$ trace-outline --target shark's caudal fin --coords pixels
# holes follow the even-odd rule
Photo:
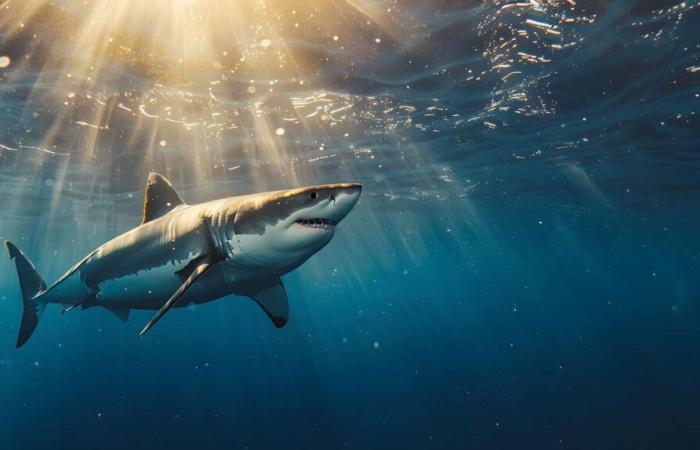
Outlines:
[[[45,304],[37,300],[38,295],[46,290],[46,285],[38,273],[33,265],[15,245],[6,240],[6,245],[9,251],[10,256],[15,262],[18,274],[22,296],[23,304],[23,313],[17,343],[17,349],[25,344],[33,332],[37,325],[40,317],[43,312]]]

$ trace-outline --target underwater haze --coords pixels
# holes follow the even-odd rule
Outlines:
[[[289,324],[278,330],[252,300],[235,296],[171,311],[143,338],[139,333],[154,311],[134,311],[125,324],[100,307],[62,313],[59,305],[49,305],[29,343],[15,349],[22,309],[16,269],[3,247],[0,257],[0,449],[360,449],[700,449],[700,6],[697,1],[633,0],[393,0],[153,0],[0,0],[0,236],[21,248],[49,284],[100,244],[140,224],[145,182],[151,170],[167,176],[189,204],[242,194],[324,183],[361,182],[363,197],[337,229],[333,242],[284,279],[290,302]]]

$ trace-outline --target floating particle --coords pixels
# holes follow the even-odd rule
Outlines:
[[[167,141],[165,140],[161,140],[159,143],[159,144],[161,147],[165,147],[167,145]]]
[[[373,346],[375,349],[379,348],[380,345],[378,341],[374,341]]]
[[[381,44],[381,38],[375,38],[375,43],[379,44],[380,42]]]
[[[672,305],[671,309],[674,313],[678,313],[679,311],[679,306],[677,305]]]
[[[8,67],[11,63],[11,59],[7,56],[3,55],[4,56],[0,56],[0,68],[4,68]]]
[[[271,41],[269,39],[265,39],[261,41],[260,44],[261,47],[266,48],[270,46],[271,45]]]
[[[247,89],[248,93],[253,94],[256,92],[256,87],[254,86],[249,86]]]
[[[337,41],[339,40],[339,36],[338,35],[334,35],[333,37],[333,41]]]
[[[530,19],[527,19],[525,22],[526,25],[529,25],[538,28],[547,30],[548,29],[552,29],[553,27],[551,24],[543,22]]]
[[[71,92],[67,94],[67,97],[71,99],[75,98],[76,94],[73,92]]]
[[[280,127],[276,129],[276,134],[279,136],[281,136],[285,134],[285,129]]]

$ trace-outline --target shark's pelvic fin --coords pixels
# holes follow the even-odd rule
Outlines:
[[[172,308],[175,304],[186,292],[217,260],[208,257],[201,260],[200,264],[198,265],[184,282],[170,298],[166,302],[150,321],[146,325],[140,333],[141,337],[154,325],[159,321],[162,316]]]
[[[145,191],[142,224],[162,216],[166,214],[176,207],[185,203],[170,182],[164,177],[154,172],[149,174]]]
[[[280,278],[273,278],[267,283],[259,284],[247,291],[241,294],[249,297],[258,303],[272,321],[277,328],[281,328],[285,326],[289,317],[289,309],[286,291]]]
[[[126,322],[127,321],[129,316],[130,310],[129,308],[114,306],[102,306],[108,311],[112,313],[117,317],[124,322]]]

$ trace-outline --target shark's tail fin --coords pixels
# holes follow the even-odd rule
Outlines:
[[[38,273],[33,265],[15,245],[6,240],[6,245],[9,251],[10,257],[15,260],[17,270],[22,294],[23,306],[23,313],[17,343],[17,349],[25,344],[30,337],[37,325],[45,306],[43,302],[37,300],[37,297],[46,290],[46,285]]]

